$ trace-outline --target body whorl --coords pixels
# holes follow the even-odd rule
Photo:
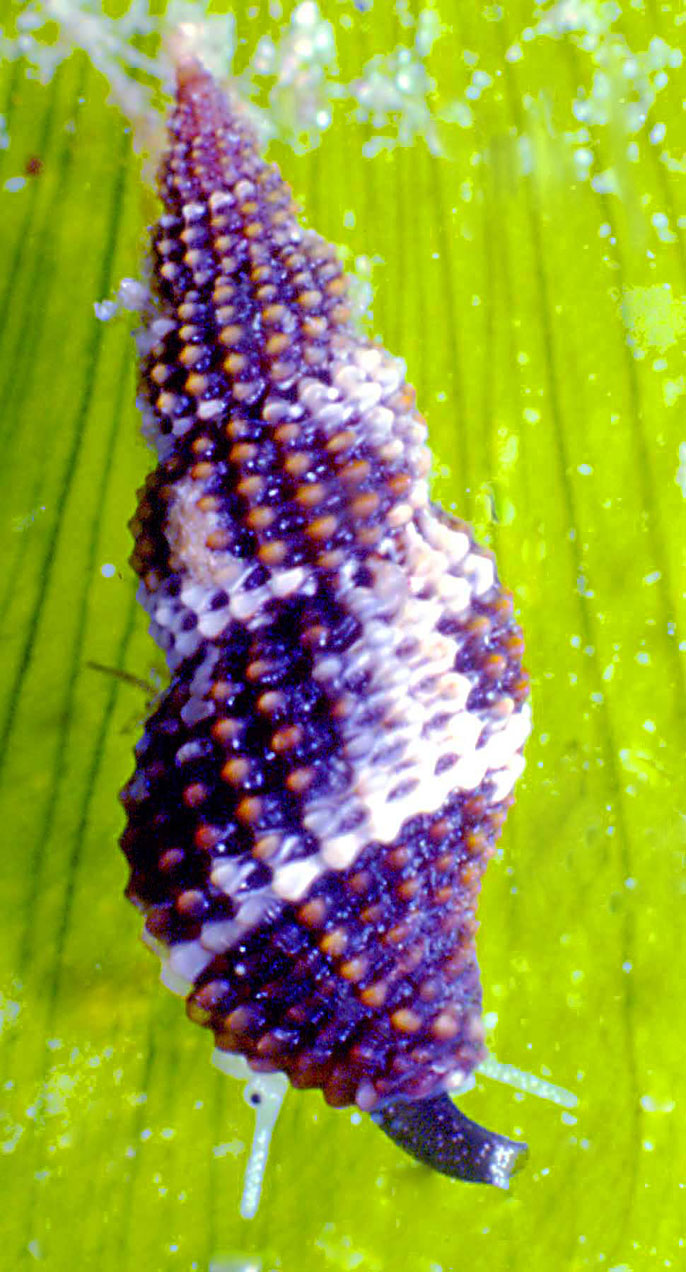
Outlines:
[[[188,1015],[213,1030],[218,1048],[243,1054],[255,1070],[282,1070],[296,1087],[319,1087],[334,1106],[357,1102],[392,1133],[390,1113],[404,1100],[430,1102],[466,1078],[484,1056],[475,932],[479,885],[523,763],[521,752],[529,727],[521,637],[489,552],[476,546],[469,528],[430,503],[426,430],[398,360],[358,331],[350,318],[347,282],[333,248],[296,220],[291,194],[276,168],[264,162],[238,103],[225,97],[199,63],[183,57],[159,184],[164,211],[152,234],[152,306],[142,338],[141,400],[146,430],[160,456],[133,518],[134,564],[153,636],[166,654],[172,678],[137,746],[136,772],[123,793],[128,822],[121,842],[131,867],[128,890],[174,971],[188,982]]]

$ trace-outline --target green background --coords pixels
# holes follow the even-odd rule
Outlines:
[[[292,5],[257,3],[237,21],[236,68],[281,135],[270,146],[313,224],[371,281],[374,332],[405,358],[432,436],[435,494],[473,522],[494,547],[524,624],[536,722],[526,772],[483,892],[479,946],[490,1041],[499,1059],[550,1077],[579,1095],[574,1115],[484,1080],[461,1103],[470,1116],[529,1141],[530,1163],[509,1194],[444,1181],[406,1159],[366,1120],[327,1108],[317,1093],[290,1093],[275,1133],[260,1212],[248,1223],[237,1212],[253,1118],[236,1083],[210,1066],[210,1038],[186,1022],[180,1003],[158,984],[156,963],[139,942],[140,919],[124,901],[118,791],[130,771],[146,693],[90,665],[94,662],[146,679],[163,669],[134,598],[126,523],[151,458],[139,436],[131,315],[99,323],[92,308],[138,271],[152,209],[125,106],[133,48],[155,54],[156,35],[137,36],[142,8],[105,19],[84,8],[29,9],[16,46],[17,8],[4,2],[0,95],[0,456],[0,824],[2,831],[0,1266],[60,1269],[369,1269],[634,1272],[684,1266],[686,1229],[684,860],[686,689],[684,674],[686,231],[684,5],[590,3],[484,5],[444,0],[430,8],[328,1],[316,95],[328,129],[293,122],[300,80],[278,92],[249,65],[259,38],[269,34],[287,70]],[[373,88],[379,116],[367,118],[354,105],[361,83]],[[175,4],[176,18],[202,9]]]

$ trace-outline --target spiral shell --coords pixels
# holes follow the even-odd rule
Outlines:
[[[380,1110],[388,1100],[433,1098],[466,1078],[483,1057],[480,983],[474,942],[479,885],[524,762],[520,752],[530,727],[521,637],[490,553],[475,544],[470,529],[430,502],[425,426],[399,361],[359,332],[351,320],[347,280],[333,248],[296,220],[291,194],[275,167],[264,162],[238,102],[226,98],[196,60],[183,57],[160,179],[163,214],[152,232],[152,308],[142,337],[141,398],[145,429],[160,455],[132,521],[140,600],[150,614],[152,635],[166,654],[172,678],[136,750],[136,772],[122,794],[128,821],[121,843],[131,868],[127,895],[144,911],[147,931],[188,986],[188,1014],[213,1031],[219,1049],[243,1054],[255,1070],[284,1071],[295,1087],[320,1087],[328,1103]]]

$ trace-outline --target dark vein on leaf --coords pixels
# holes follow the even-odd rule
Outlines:
[[[0,401],[3,405],[4,426],[0,424],[0,441],[6,469],[10,468],[17,449],[26,444],[25,430],[20,426],[27,411],[13,405],[23,402],[27,383],[35,372],[36,359],[41,357],[41,342],[48,314],[55,281],[59,279],[55,258],[53,228],[59,221],[60,211],[72,196],[67,184],[74,160],[73,135],[69,134],[59,153],[57,179],[53,195],[36,229],[28,282],[25,287],[27,302],[21,319],[18,323],[16,296],[11,305],[12,331],[16,330],[16,338],[12,352],[6,359],[7,375],[0,389]],[[33,547],[30,536],[22,533],[12,563],[5,562],[5,586],[0,602],[0,616],[9,614],[11,600],[18,592],[18,583],[26,574],[25,558]],[[52,452],[47,439],[31,466],[36,476],[26,505],[31,509],[39,508],[46,475],[50,470]],[[77,98],[83,94],[85,73],[74,88]],[[25,426],[31,428],[33,420],[30,415]],[[36,305],[36,295],[41,297],[40,305]],[[49,440],[53,439],[54,431],[50,429]],[[55,109],[51,102],[50,113]]]
[[[102,512],[112,471],[112,459],[122,418],[125,414],[125,397],[129,387],[127,372],[130,360],[128,340],[123,348],[116,398],[94,507],[96,511],[90,525],[87,560],[78,607],[79,615],[64,706],[60,714],[61,722],[59,741],[44,820],[37,838],[37,849],[32,866],[28,873],[29,893],[24,909],[27,919],[27,929],[19,960],[22,971],[27,966],[32,938],[31,920],[40,886],[44,847],[50,843],[53,831],[53,817],[63,783],[64,757],[67,752],[74,718],[74,701],[77,683],[84,670],[84,644],[93,577],[97,576],[97,552]],[[61,867],[61,877],[64,881],[64,901],[53,946],[51,973],[45,992],[47,1015],[46,1033],[51,1033],[59,993],[63,951],[74,899],[77,874],[92,800],[120,685],[118,677],[112,677],[98,731],[92,745],[90,763],[84,775],[83,797],[69,857]],[[117,666],[124,666],[137,615],[135,597],[131,595],[116,659]]]
[[[53,945],[53,954],[50,971],[45,988],[47,1019],[46,1031],[50,1034],[57,1013],[61,994],[65,947],[71,921],[82,858],[83,845],[89,822],[91,804],[99,777],[117,701],[117,680],[113,677],[113,685],[108,695],[98,731],[92,746],[90,763],[84,774],[84,794],[68,858],[63,864],[61,874],[63,881],[63,902]],[[130,642],[136,626],[138,612],[133,595],[126,616],[126,623],[117,656],[117,661],[121,665],[125,662]],[[49,826],[47,836],[52,832]]]
[[[140,1169],[140,1152],[141,1138],[146,1112],[144,1103],[137,1103],[134,1108],[131,1124],[133,1153],[130,1170],[125,1178],[122,1203],[116,1228],[117,1239],[114,1244],[116,1255],[112,1263],[113,1267],[124,1269],[129,1266],[128,1258],[132,1241],[133,1205]],[[157,1054],[156,1036],[157,1030],[157,1017],[160,1013],[161,995],[152,998],[148,1018],[148,1027],[141,1078],[141,1092],[147,1096]]]
[[[491,187],[497,181],[498,161],[496,148],[493,144],[490,149],[490,163],[486,170],[491,180],[483,180],[483,231],[481,253],[484,264],[483,288],[485,299],[482,305],[483,321],[483,348],[481,360],[482,373],[481,380],[481,419],[478,427],[483,440],[485,456],[485,479],[493,484],[495,479],[496,465],[494,426],[495,406],[495,386],[496,336],[495,324],[496,306],[495,239],[494,218],[490,215],[491,205],[495,203],[491,198]]]
[[[417,342],[419,357],[415,360],[416,368],[415,387],[419,409],[424,414],[430,414],[430,386],[439,383],[436,372],[440,364],[441,343],[431,338],[432,318],[436,319],[436,313],[431,311],[427,301],[427,279],[430,269],[430,252],[431,236],[427,221],[433,210],[427,207],[428,201],[422,187],[427,178],[427,162],[425,153],[411,154],[408,150],[407,156],[412,172],[409,188],[416,182],[417,192],[415,201],[404,191],[399,195],[411,209],[410,222],[410,238],[415,270],[411,289],[407,289],[411,303],[412,324]],[[412,145],[415,151],[420,147],[416,138]]]
[[[85,776],[85,792],[75,838],[75,844],[66,869],[65,899],[55,944],[45,996],[40,999],[45,1005],[45,1019],[40,1030],[40,1037],[45,1040],[52,1036],[58,1013],[60,993],[63,950],[71,912],[81,845],[87,827],[90,804],[105,751],[105,745],[112,721],[120,688],[119,682],[113,679],[102,717],[101,724],[93,749],[90,768]],[[30,922],[40,885],[42,851],[47,840],[41,834],[37,839],[38,851],[33,854],[35,863],[29,873],[29,893],[24,907],[26,918],[24,933],[17,960],[18,974],[22,980],[29,964],[35,941],[35,929]],[[34,1228],[34,1215],[40,1203],[40,1189],[35,1182],[35,1170],[31,1169],[26,1176],[34,1181],[26,1199],[27,1215],[22,1248],[28,1248]],[[124,659],[135,627],[137,608],[132,597],[119,649],[119,658]],[[59,785],[59,766],[51,788],[51,796],[44,821],[46,837],[50,834],[50,826],[57,800],[52,788]],[[49,1071],[47,1054],[43,1063],[42,1081],[44,1085]],[[11,1072],[9,1047],[6,1054],[6,1071]],[[37,1142],[34,1147],[34,1154],[39,1153],[40,1146]]]
[[[551,309],[541,228],[540,195],[534,169],[524,185],[534,258],[535,277],[541,318],[541,332],[544,346],[546,384],[558,461],[558,479],[569,526],[580,528],[572,486],[570,480],[564,421],[557,388],[559,372],[550,317]],[[632,1152],[625,1171],[626,1188],[623,1229],[627,1223],[636,1195],[641,1140],[639,1090],[634,1017],[634,997],[629,978],[623,978],[622,1012],[624,1031],[624,1055],[629,1091],[628,1111],[631,1123]],[[600,734],[609,790],[614,795],[619,867],[623,880],[631,875],[632,850],[623,794],[617,763],[617,746],[607,702],[603,694],[599,709]],[[580,627],[585,645],[593,649],[591,660],[592,675],[596,685],[601,686],[593,619],[587,601],[577,593]],[[635,921],[631,907],[625,904],[623,908],[620,941],[622,962],[635,963]],[[519,135],[524,131],[514,67],[503,59],[505,82],[511,113]],[[580,548],[581,534],[567,542],[576,580],[582,572],[583,564]]]
[[[682,283],[686,284],[686,237],[683,233],[673,196],[673,184],[665,167],[661,160],[658,147],[651,144],[646,150],[646,158],[654,171],[668,214],[670,228],[675,237],[675,246],[679,259]],[[651,29],[654,35],[668,43],[662,34],[661,9],[653,0],[643,0]],[[624,32],[624,16],[620,7],[616,21],[618,30]],[[623,34],[628,49],[633,51],[627,34]],[[682,43],[681,34],[674,32],[677,45]],[[664,13],[672,12],[669,6],[664,6]],[[576,59],[576,50],[572,50],[572,57]],[[646,131],[649,126],[647,119],[644,125]]]
[[[56,499],[56,513],[39,570],[41,584],[40,591],[29,620],[21,658],[10,692],[8,706],[0,734],[0,782],[3,774],[8,745],[12,732],[21,695],[32,658],[46,597],[55,565],[62,525],[76,470],[76,466],[93,397],[98,365],[104,337],[102,324],[94,320],[92,335],[85,353],[84,385],[74,420],[72,440],[59,485],[59,493]],[[127,168],[123,161],[129,145],[128,137],[123,133],[119,153],[115,158],[115,180],[97,295],[106,295],[110,289],[113,262],[122,210]]]
[[[0,436],[0,442],[4,443],[6,431],[12,437],[14,433],[12,412],[8,408],[8,393],[17,393],[17,364],[20,356],[27,372],[35,368],[36,333],[38,325],[42,323],[46,308],[46,269],[53,256],[52,228],[58,222],[57,209],[65,204],[64,183],[74,152],[74,137],[65,132],[58,160],[58,176],[53,195],[37,225],[42,189],[40,180],[31,181],[27,190],[25,213],[22,225],[18,228],[11,260],[4,272],[4,285],[0,298],[0,343],[13,336],[15,341],[9,352],[2,351],[2,363],[6,368],[6,375],[0,387],[0,401],[7,418],[7,427]],[[56,122],[61,116],[56,104],[64,76],[59,68],[47,99],[40,139],[40,153],[43,163],[47,162]],[[22,321],[17,323],[16,289],[18,276],[28,254],[32,266],[25,290],[25,308]],[[86,78],[84,66],[75,90],[75,97],[82,95]],[[41,306],[36,306],[36,295],[41,295]]]
[[[75,140],[72,134],[66,133],[56,164],[57,176],[53,193],[34,229],[33,225],[25,229],[26,238],[31,235],[29,262],[22,294],[10,292],[5,302],[8,308],[0,312],[7,312],[11,319],[7,326],[7,344],[14,337],[10,350],[1,360],[7,372],[0,387],[0,400],[3,404],[4,423],[0,427],[0,443],[7,463],[21,445],[26,445],[26,431],[31,429],[33,418],[25,419],[26,412],[14,407],[14,402],[21,403],[35,373],[36,362],[42,354],[41,343],[49,315],[56,284],[61,282],[55,248],[55,227],[60,224],[62,210],[74,196],[67,185],[72,175],[75,155]],[[85,74],[74,90],[79,97],[84,92]],[[53,357],[56,341],[48,352]],[[21,252],[18,248],[17,257],[20,262]],[[35,501],[28,505],[35,508]]]
[[[460,486],[463,490],[470,490],[472,477],[470,461],[468,430],[465,412],[465,395],[463,373],[462,337],[458,317],[459,302],[458,295],[458,281],[453,254],[451,234],[448,230],[443,212],[445,201],[442,178],[441,161],[432,154],[429,160],[432,206],[440,211],[436,218],[439,256],[445,267],[441,271],[441,309],[444,317],[447,349],[452,368],[450,385],[456,424],[454,431]]]
[[[12,70],[7,82],[7,90],[2,107],[2,113],[5,119],[7,130],[11,138],[11,127],[20,83],[25,73],[26,64],[22,56],[12,60]],[[6,151],[1,162],[7,157]]]
[[[76,680],[81,671],[82,636],[85,628],[89,588],[88,580],[92,579],[100,521],[97,516],[93,524],[89,557],[89,567],[84,576],[86,582],[80,604],[81,616],[77,646],[73,653],[66,708],[61,715],[62,723],[45,810],[23,872],[27,887],[21,910],[24,916],[24,925],[15,961],[16,974],[20,982],[24,981],[35,946],[35,932],[33,921],[42,884],[44,855],[52,835],[53,821],[63,780],[64,758],[73,717],[73,698]],[[89,809],[121,683],[113,676],[93,750],[90,769],[85,780],[84,797],[75,837],[75,844],[68,868],[65,902],[52,962],[52,985],[44,999],[46,1006],[46,1020],[41,1032],[42,1037],[49,1037],[54,1023],[58,979],[61,968],[61,954],[74,892],[74,872],[88,818]],[[126,347],[126,357],[122,359],[122,373],[119,380],[121,386],[113,414],[108,441],[107,454],[111,460],[128,378],[124,373],[129,360],[129,351]],[[120,666],[124,663],[137,615],[135,601],[132,594],[117,657]],[[112,468],[110,461],[103,466],[96,508],[101,509]],[[5,1051],[5,1070],[10,1070],[9,1047]]]
[[[504,205],[507,189],[503,167],[492,150],[491,180],[484,188],[483,221],[484,227],[483,240],[487,266],[486,271],[487,309],[493,316],[487,320],[484,353],[482,361],[484,382],[482,428],[485,439],[487,479],[493,484],[497,507],[501,486],[509,492],[510,482],[505,486],[498,474],[495,421],[499,409],[493,392],[497,372],[507,371],[512,389],[508,392],[500,381],[499,388],[513,411],[513,426],[517,428],[523,449],[532,436],[522,436],[521,404],[525,401],[523,389],[523,375],[518,360],[512,317],[516,311],[508,247],[508,236],[495,214],[495,209]],[[507,532],[501,533],[497,523],[492,526],[493,541],[497,548],[499,571],[506,581],[510,580],[508,549],[512,542]],[[517,474],[518,501],[522,510],[535,506],[530,494],[527,465],[522,464]],[[502,290],[501,314],[507,317],[498,333],[506,345],[504,358],[497,365],[498,343],[496,336],[496,313],[498,309],[496,291]]]
[[[127,369],[131,354],[126,344],[118,378],[119,390],[113,411],[95,504],[96,514],[91,523],[87,562],[79,605],[79,618],[76,643],[72,653],[65,705],[61,715],[60,737],[44,815],[27,870],[28,891],[23,907],[25,922],[17,962],[18,975],[23,981],[36,943],[33,919],[42,882],[44,852],[51,842],[54,816],[63,782],[64,760],[72,730],[76,683],[82,671],[82,652],[87,620],[91,581],[95,574],[101,513],[112,472],[112,460],[124,407],[124,395],[128,388]],[[61,871],[63,898],[47,981],[41,1000],[46,1012],[39,1032],[42,1038],[50,1038],[54,1030],[60,1002],[64,949],[74,902],[79,865],[92,802],[121,685],[117,677],[112,677],[98,731],[92,747],[90,763],[83,777],[83,797],[69,857]],[[117,654],[117,663],[124,664],[137,617],[135,598],[131,595]],[[35,1183],[28,1194],[24,1248],[28,1248],[34,1226],[39,1190]],[[47,1077],[47,1055],[43,1065],[43,1083]]]
[[[629,390],[631,430],[636,458],[636,466],[641,494],[641,508],[652,528],[648,544],[659,577],[656,581],[656,592],[659,602],[662,642],[670,664],[676,700],[673,713],[674,724],[682,742],[686,747],[686,673],[676,640],[668,639],[669,625],[677,620],[671,598],[677,594],[672,577],[653,469],[651,450],[646,437],[645,419],[639,378],[635,359],[627,342],[622,340],[622,351]],[[607,194],[599,194],[603,218],[612,228],[613,248],[619,291],[623,295],[627,287],[627,268],[612,202]],[[578,59],[574,48],[568,48],[568,57],[572,76],[579,73]],[[604,150],[598,136],[595,141],[601,168],[605,161],[600,158]]]

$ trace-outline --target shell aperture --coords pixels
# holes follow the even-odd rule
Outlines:
[[[152,305],[140,340],[143,425],[159,455],[132,522],[140,599],[151,618],[151,633],[166,655],[172,679],[136,748],[136,771],[122,794],[128,820],[121,844],[130,864],[129,897],[144,911],[146,932],[187,990],[188,1015],[213,1031],[218,1049],[242,1054],[255,1071],[284,1072],[294,1087],[318,1087],[335,1107],[355,1103],[410,1153],[447,1174],[505,1185],[520,1148],[477,1127],[455,1109],[445,1091],[460,1085],[484,1057],[475,918],[480,881],[524,763],[521,753],[530,725],[520,632],[489,552],[476,546],[469,527],[444,513],[429,498],[426,429],[399,361],[357,330],[350,316],[347,280],[333,248],[297,222],[290,191],[276,168],[263,160],[241,108],[190,55],[178,56],[177,94],[159,180],[164,211],[152,232]]]

